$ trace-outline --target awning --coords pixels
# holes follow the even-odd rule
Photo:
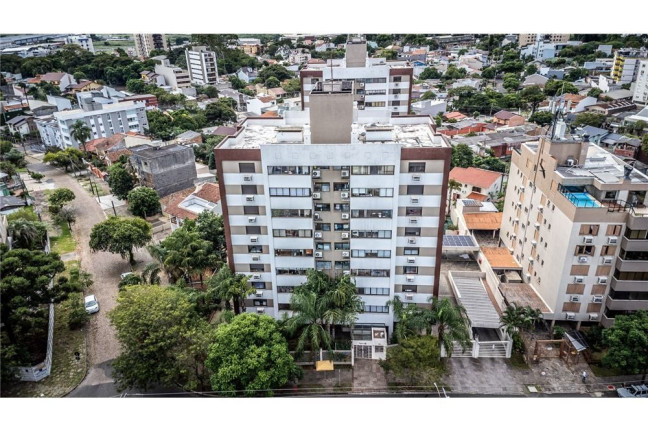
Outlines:
[[[334,370],[334,366],[332,361],[328,360],[324,360],[322,361],[317,361],[316,364],[316,371],[330,371]]]
[[[579,331],[570,331],[565,333],[565,335],[570,342],[577,351],[580,352],[589,348],[588,344],[586,342],[583,334]]]

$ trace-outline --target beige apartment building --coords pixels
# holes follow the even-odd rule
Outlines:
[[[149,58],[151,50],[168,50],[168,46],[165,34],[134,34],[133,37],[135,44],[135,49],[137,57],[141,59]]]
[[[538,37],[541,40],[548,40],[551,44],[561,43],[565,43],[569,41],[570,34],[518,34],[518,46],[523,47],[527,45],[532,44],[538,41]]]
[[[536,142],[522,144],[521,149],[513,153],[500,235],[502,242],[522,265],[523,279],[551,310],[543,316],[553,324],[558,321],[574,321],[578,329],[582,322],[598,322],[607,327],[613,324],[615,316],[648,309],[648,214],[646,192],[648,188],[648,177],[583,137],[565,135],[566,124],[558,122],[554,139],[542,137]]]
[[[398,295],[402,301],[425,304],[430,296],[438,294],[445,200],[451,150],[447,139],[436,132],[430,116],[392,116],[389,111],[362,111],[354,107],[354,81],[320,83],[310,93],[310,108],[304,111],[287,111],[284,118],[248,118],[239,125],[235,134],[224,139],[215,150],[228,248],[228,260],[233,271],[251,276],[250,283],[258,290],[244,302],[247,312],[262,313],[277,317],[290,312],[290,298],[294,287],[305,282],[307,269],[319,269],[332,276],[347,274],[354,280],[365,306],[353,330],[355,356],[370,358],[384,358],[387,340],[394,326],[393,310],[385,304]]]

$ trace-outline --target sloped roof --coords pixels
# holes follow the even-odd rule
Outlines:
[[[496,118],[504,120],[507,120],[519,115],[515,113],[510,112],[505,110],[500,110],[493,116]]]
[[[488,197],[487,195],[475,192],[471,192],[466,198],[466,199],[470,199],[482,202],[483,201],[485,201]]]
[[[60,81],[66,74],[67,73],[61,72],[50,72],[41,76],[40,79],[42,81]]]
[[[443,116],[444,118],[449,119],[454,119],[458,120],[466,118],[467,117],[463,114],[459,112],[455,111],[447,113],[446,112]]]
[[[502,212],[493,213],[495,212],[485,212],[483,213],[467,213],[463,214],[466,225],[469,230],[495,230],[500,229],[501,225],[502,217]]]
[[[206,183],[201,186],[199,190],[192,195],[194,195],[207,201],[214,203],[218,203],[220,200],[220,189],[218,184],[214,183]]]
[[[111,161],[111,163],[112,163],[116,162],[119,158],[120,156],[125,155],[132,155],[132,151],[129,149],[120,149],[112,152],[108,152],[105,157]]]
[[[485,247],[481,247],[481,251],[490,264],[491,268],[496,269],[521,269],[522,267],[516,260],[514,256],[510,252],[508,248],[502,247],[487,247],[483,246]]]
[[[449,172],[449,178],[457,181],[461,183],[475,186],[483,188],[488,188],[499,179],[502,173],[497,172],[473,167],[464,168],[456,167]]]

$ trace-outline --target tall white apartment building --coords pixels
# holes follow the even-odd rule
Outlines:
[[[303,111],[287,111],[284,118],[248,118],[240,124],[236,133],[224,139],[215,150],[228,248],[228,260],[233,271],[249,275],[257,292],[245,301],[246,312],[262,313],[277,317],[290,310],[290,299],[293,288],[305,282],[307,269],[318,269],[332,275],[350,274],[365,305],[353,331],[369,337],[354,337],[354,344],[365,344],[355,355],[383,359],[387,338],[394,326],[393,310],[385,304],[398,295],[402,301],[426,304],[429,297],[438,293],[445,202],[451,149],[446,138],[436,133],[430,116],[392,116],[388,110],[359,110],[355,107],[352,82],[319,83],[310,93],[310,107]],[[383,335],[378,342],[372,335]]]
[[[302,106],[304,110],[309,107],[309,92],[321,81],[339,81],[354,80],[354,100],[358,110],[374,110],[382,112],[386,109],[393,115],[406,115],[410,112],[411,100],[411,91],[413,80],[413,68],[407,66],[407,62],[387,62],[385,58],[368,58],[366,41],[361,38],[352,38],[347,42],[345,59],[339,60],[329,60],[328,64],[310,64],[300,71]]]
[[[203,46],[199,47],[195,47],[191,50],[188,49],[185,51],[187,68],[190,76],[191,83],[199,85],[212,85],[218,83],[218,74],[217,61],[215,52],[207,50],[207,48]]]
[[[152,50],[168,50],[168,46],[165,34],[134,34],[133,37],[135,44],[135,49],[137,57],[144,59],[149,57]]]
[[[520,150],[513,153],[500,234],[501,240],[521,264],[524,282],[530,285],[551,311],[543,316],[552,323],[572,321],[578,329],[583,322],[599,322],[607,328],[613,324],[615,316],[648,309],[648,214],[647,203],[648,177],[625,163],[616,156],[589,142],[587,137],[565,136],[565,123],[558,122],[554,140],[543,136],[536,142],[522,144]]]
[[[94,50],[93,42],[89,35],[71,35],[67,36],[66,41],[67,44],[75,44],[80,46],[84,49],[93,53],[95,53],[95,48]]]
[[[553,44],[565,43],[569,41],[569,34],[518,34],[518,45],[521,47],[541,41],[546,40]]]
[[[637,73],[635,89],[633,96],[633,102],[644,105],[648,104],[648,59],[639,62],[639,67]]]
[[[145,104],[144,102],[120,102],[106,105],[101,110],[85,111],[79,109],[52,113],[57,123],[59,139],[52,140],[50,136],[46,137],[41,134],[44,142],[47,137],[48,142],[59,143],[62,148],[73,147],[78,148],[82,145],[72,137],[72,125],[79,119],[91,128],[92,132],[90,140],[98,138],[106,138],[118,133],[137,132],[143,134],[148,127]]]
[[[192,87],[189,72],[181,68],[171,65],[170,61],[164,56],[160,56],[155,58],[161,61],[161,63],[155,65],[155,73],[164,77],[166,84],[174,91],[190,88]]]
[[[612,72],[612,77],[616,84],[625,84],[634,82],[637,78],[639,70],[640,64],[646,58],[633,57],[622,55],[617,51],[614,56]]]

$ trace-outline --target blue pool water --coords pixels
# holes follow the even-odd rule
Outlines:
[[[595,201],[593,197],[589,194],[585,192],[567,192],[566,197],[577,207],[600,207],[601,205]]]

